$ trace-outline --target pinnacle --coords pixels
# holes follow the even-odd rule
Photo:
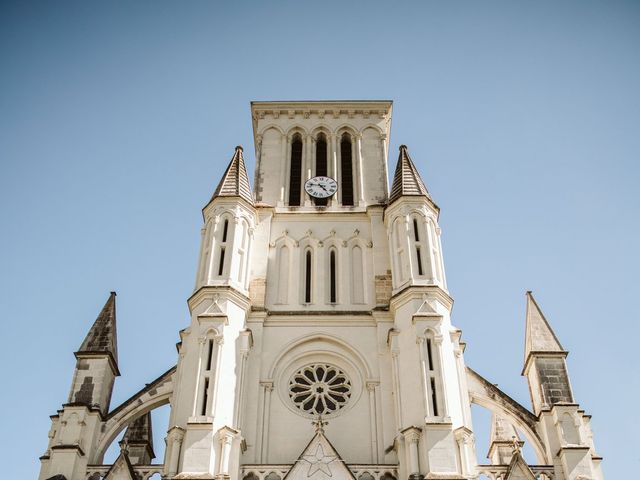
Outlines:
[[[527,291],[526,325],[525,344],[525,362],[530,354],[538,352],[549,352],[566,353],[552,329],[534,298],[531,291]]]
[[[116,368],[118,360],[117,349],[116,314],[116,305],[115,300],[116,296],[116,292],[111,292],[109,297],[90,330],[85,338],[76,354],[87,353],[105,353],[111,356]]]
[[[218,197],[240,197],[247,201],[253,205],[253,198],[243,156],[243,150],[242,146],[236,146],[234,154],[213,195],[211,200]]]
[[[511,442],[515,439],[520,440],[516,430],[510,422],[503,416],[494,412],[492,420],[491,432],[490,436],[491,442]]]
[[[395,172],[389,199],[389,204],[396,200],[402,196],[424,196],[431,199],[429,192],[426,187],[408,153],[408,149],[406,145],[400,145],[399,150],[399,156]]]

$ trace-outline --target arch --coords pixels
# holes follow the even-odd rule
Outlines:
[[[154,409],[170,403],[171,397],[173,393],[173,383],[176,367],[174,366],[162,375],[139,391],[109,413],[103,426],[101,435],[97,443],[97,447],[94,452],[93,456],[89,461],[90,464],[101,464],[104,455],[107,449],[122,430],[139,417]]]
[[[275,124],[265,124],[262,129],[257,132],[257,135],[264,135],[269,129],[273,129],[277,131],[282,135],[286,135],[287,134],[279,125]]]
[[[384,130],[377,125],[373,123],[369,123],[363,126],[362,126],[359,132],[359,133],[363,134],[365,130],[366,130],[370,128],[376,130],[377,133],[381,135],[385,134]]]
[[[487,409],[505,416],[512,424],[521,430],[532,447],[535,453],[539,464],[545,465],[550,463],[546,453],[546,450],[543,442],[537,431],[538,421],[536,416],[524,407],[500,390],[469,367],[467,367],[467,374],[468,390],[471,402]]]
[[[332,135],[333,132],[331,128],[328,124],[324,123],[320,123],[320,124],[313,128],[310,133],[314,137],[318,137],[316,136],[320,133],[324,133],[328,138]]]
[[[339,136],[346,132],[350,134],[351,136],[355,138],[355,137],[359,132],[357,128],[352,124],[348,123],[343,123],[338,126],[334,129],[334,133],[338,136]]]
[[[336,336],[322,332],[315,332],[297,338],[284,345],[280,353],[273,362],[269,370],[269,378],[273,378],[276,372],[280,367],[284,358],[299,347],[307,343],[318,341],[332,342],[351,355],[357,362],[355,362],[361,369],[364,374],[365,378],[372,378],[371,368],[365,358],[355,347]]]

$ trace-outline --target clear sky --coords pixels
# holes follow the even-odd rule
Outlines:
[[[390,157],[394,169],[398,144],[405,143],[439,207],[447,275],[454,302],[453,320],[468,344],[465,362],[526,406],[531,406],[526,381],[520,374],[523,361],[525,290],[532,290],[566,350],[575,398],[593,419],[594,438],[607,478],[625,478],[640,467],[637,443],[639,382],[637,346],[638,333],[640,173],[640,3],[631,1],[381,2],[70,2],[3,1],[0,6],[0,308],[4,340],[0,353],[5,379],[1,397],[3,478],[35,478],[47,443],[49,418],[67,399],[75,360],[73,355],[112,289],[117,291],[120,370],[112,403],[113,407],[176,363],[177,331],[188,324],[186,301],[193,289],[201,225],[201,213],[237,144],[243,144],[252,177],[254,160],[249,102],[253,100],[394,99]],[[477,438],[480,459],[486,454],[485,438]]]

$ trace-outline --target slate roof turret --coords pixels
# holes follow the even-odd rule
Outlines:
[[[242,146],[236,146],[234,154],[227,168],[210,201],[218,197],[241,197],[253,206],[254,202],[243,156],[243,150]]]
[[[407,145],[400,145],[399,150],[399,156],[393,180],[388,203],[390,204],[402,196],[423,196],[432,199],[426,187],[408,153]]]
[[[90,330],[75,355],[86,355],[105,354],[109,355],[117,372],[118,357],[117,350],[116,311],[116,292],[111,292],[109,297]]]

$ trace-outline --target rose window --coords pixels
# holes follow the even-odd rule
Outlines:
[[[313,364],[298,370],[292,377],[289,383],[289,395],[296,407],[306,414],[312,415],[333,413],[345,406],[351,396],[351,383],[346,374],[334,366],[326,364]]]

